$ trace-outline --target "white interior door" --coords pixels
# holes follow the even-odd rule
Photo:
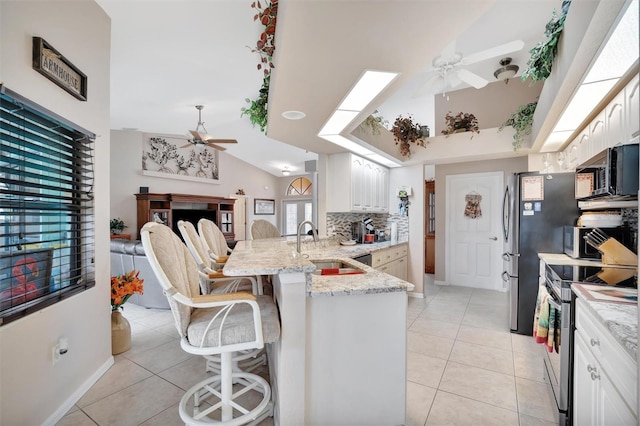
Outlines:
[[[502,246],[501,227],[501,208],[504,184],[502,171],[485,173],[446,176],[446,185],[446,278],[447,284],[496,290],[502,290],[500,273],[502,268],[501,250]]]

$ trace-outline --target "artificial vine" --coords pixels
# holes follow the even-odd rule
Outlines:
[[[359,126],[364,131],[368,126],[371,130],[372,135],[381,135],[381,129],[386,127],[388,124],[388,120],[384,119],[384,117],[380,114],[378,110],[375,110],[372,114],[367,117]]]
[[[558,43],[564,27],[564,23],[570,6],[571,0],[563,0],[560,16],[558,16],[554,8],[552,15],[552,19],[546,24],[545,31],[546,40],[538,43],[530,50],[531,56],[521,77],[522,81],[526,81],[529,77],[533,82],[545,80],[551,73],[553,62],[558,50]]]
[[[509,119],[502,123],[498,131],[502,131],[505,127],[510,126],[515,130],[512,143],[515,151],[521,148],[524,137],[531,134],[532,128],[533,118],[537,105],[537,101],[519,106],[516,112],[512,113]]]
[[[253,126],[258,125],[261,131],[266,134],[268,98],[270,81],[270,75],[271,71],[274,67],[272,60],[275,48],[275,35],[278,5],[278,0],[273,0],[264,4],[264,9],[261,1],[253,1],[250,6],[258,12],[254,16],[254,21],[259,21],[265,27],[255,47],[251,48],[251,52],[256,53],[260,56],[260,61],[256,68],[263,71],[263,82],[258,97],[254,100],[247,98],[245,100],[250,106],[241,108],[241,116],[246,115],[248,116]]]

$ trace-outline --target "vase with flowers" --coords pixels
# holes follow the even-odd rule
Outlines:
[[[413,121],[411,114],[406,117],[399,115],[394,122],[391,132],[393,133],[396,145],[399,145],[401,155],[405,157],[411,157],[411,143],[415,144],[419,146],[425,147],[425,138],[428,137],[428,126],[422,126],[418,123]]]
[[[454,116],[450,110],[445,117],[446,125],[445,129],[441,131],[442,134],[447,136],[454,133],[465,132],[469,131],[475,133],[480,133],[477,118],[473,114],[460,112]],[[472,134],[471,138],[473,138]]]
[[[111,317],[112,339],[112,354],[115,355],[129,350],[131,346],[131,329],[128,320],[122,316],[120,309],[123,308],[124,303],[135,293],[143,294],[143,279],[139,278],[139,271],[133,270],[125,274],[111,277],[111,303],[112,313]]]

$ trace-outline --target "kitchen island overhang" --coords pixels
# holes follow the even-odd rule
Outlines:
[[[406,328],[407,292],[414,288],[411,284],[350,259],[365,252],[389,247],[390,243],[361,247],[342,247],[330,239],[305,245],[300,255],[291,240],[281,238],[238,242],[224,269],[226,275],[271,275],[274,295],[280,311],[282,333],[280,341],[268,347],[272,387],[275,402],[274,419],[276,424],[404,424],[406,412],[407,333]],[[337,261],[362,270],[362,274],[338,276],[313,274],[317,267],[312,260]]]

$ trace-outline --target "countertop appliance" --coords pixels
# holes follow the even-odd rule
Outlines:
[[[605,149],[578,167],[576,171],[576,177],[581,179],[584,175],[591,176],[592,182],[592,189],[589,195],[580,199],[589,199],[599,197],[630,197],[628,198],[637,197],[639,186],[639,173],[638,163],[639,159],[638,144],[628,144],[626,145],[619,145]]]
[[[599,259],[602,257],[600,252],[595,248],[587,243],[583,236],[597,228],[589,227],[583,227],[565,226],[563,239],[564,249],[564,253],[573,258],[580,259]],[[613,228],[598,228],[608,236],[614,238],[629,249],[633,249],[633,243],[629,228],[621,226]]]
[[[352,239],[357,242],[356,243],[360,244],[365,242],[365,237],[366,233],[365,224],[362,222],[352,222],[351,225],[351,229]]]
[[[555,332],[559,337],[560,344],[557,351],[544,351],[544,368],[545,380],[549,385],[550,391],[557,408],[559,426],[570,426],[572,422],[573,376],[573,357],[575,322],[575,295],[571,290],[571,283],[584,283],[596,285],[637,288],[637,269],[614,265],[595,266],[573,265],[553,265],[545,264],[545,285],[550,296],[547,300],[557,310]]]
[[[563,253],[563,228],[567,225],[574,225],[580,213],[575,198],[575,173],[542,174],[530,172],[509,175],[503,201],[503,234],[505,241],[505,250],[503,254],[504,270],[502,277],[506,284],[510,300],[510,328],[513,333],[533,335],[533,321],[538,291],[539,262],[538,253]]]

